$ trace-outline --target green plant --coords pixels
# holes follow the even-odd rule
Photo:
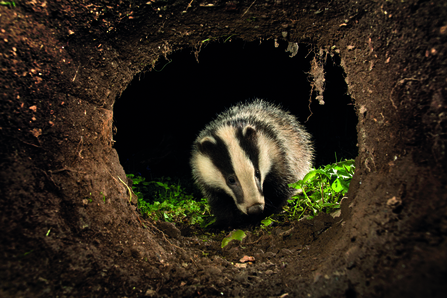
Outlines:
[[[32,250],[28,252],[26,252],[22,255],[24,256],[28,256],[27,255],[33,252],[33,250]]]
[[[133,183],[132,185],[132,189],[135,195],[139,198],[143,198],[148,191],[148,186],[150,183],[145,181],[145,178],[143,177],[132,174],[126,174],[127,177],[131,179]]]
[[[309,219],[314,217],[319,212],[323,212],[329,213],[336,209],[340,208],[340,200],[348,191],[350,182],[354,174],[354,160],[346,160],[324,166],[318,169],[313,169],[301,180],[295,183],[288,185],[302,191],[294,196],[288,201],[289,205],[285,207],[289,217],[295,219],[299,219],[306,215]]]
[[[299,192],[289,200],[289,205],[283,208],[285,212],[268,217],[261,222],[261,229],[266,230],[274,222],[280,222],[282,217],[291,220],[297,220],[305,216],[310,219],[320,212],[325,212],[329,213],[340,207],[340,200],[347,193],[354,171],[354,160],[346,160],[311,170],[303,179],[288,186],[296,188]],[[199,226],[205,228],[213,223],[215,219],[210,212],[210,208],[205,198],[198,199],[186,191],[180,182],[173,182],[171,178],[161,178],[156,181],[148,181],[139,175],[129,174],[127,176],[133,181],[132,190],[138,198],[138,208],[142,215],[153,219]],[[226,243],[234,239],[230,237]]]
[[[197,200],[190,194],[186,193],[185,189],[178,183],[172,183],[170,178],[161,178],[160,181],[153,181],[147,182],[144,177],[128,174],[127,176],[132,179],[133,183],[132,188],[134,192],[138,197],[138,207],[142,215],[147,216],[155,220],[162,220],[172,222],[186,222],[192,225],[198,224],[203,227],[207,226],[211,217],[209,206],[204,198]]]
[[[12,7],[16,7],[16,2],[13,0],[11,1],[0,1],[0,5],[9,6],[10,8]]]
[[[275,220],[270,217],[272,216],[270,216],[266,218],[261,221],[261,229],[265,229],[269,227]]]
[[[229,244],[232,240],[235,240],[242,241],[246,236],[245,232],[241,230],[236,230],[234,231],[233,231],[222,240],[221,244],[221,248],[223,248]]]

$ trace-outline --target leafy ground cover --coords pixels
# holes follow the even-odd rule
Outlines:
[[[158,220],[170,222],[180,222],[192,225],[196,225],[205,227],[212,217],[209,206],[205,198],[197,199],[191,194],[187,193],[184,187],[178,182],[174,182],[170,177],[158,179],[160,181],[148,181],[143,177],[128,173],[127,177],[133,181],[132,190],[138,198],[138,207],[142,215],[157,221]]]
[[[311,170],[303,179],[289,186],[297,189],[297,194],[290,199],[282,212],[271,216],[262,221],[259,229],[266,229],[274,223],[297,221],[303,218],[311,219],[320,212],[331,213],[340,208],[340,201],[348,191],[350,182],[354,174],[354,160],[345,160]],[[158,221],[164,221],[176,224],[195,226],[194,230],[203,233],[209,225],[214,222],[214,218],[207,203],[206,198],[198,198],[187,192],[180,182],[170,178],[162,178],[155,181],[148,181],[143,177],[137,175],[130,174],[126,175],[133,181],[132,189],[138,198],[138,208],[143,217]],[[227,243],[233,239],[241,240],[241,233],[233,233],[223,240]]]

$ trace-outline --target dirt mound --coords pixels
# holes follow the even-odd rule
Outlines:
[[[313,1],[185,1],[99,1],[87,4],[82,1],[38,1],[3,2],[0,7],[1,64],[0,131],[0,203],[1,221],[0,262],[1,296],[20,297],[141,297],[239,296],[252,297],[394,297],[445,296],[447,275],[446,236],[447,231],[445,134],[446,130],[446,80],[447,10],[443,1],[423,2],[414,0],[402,2],[346,1],[317,2]],[[291,55],[296,54],[296,43],[308,43],[316,57],[339,54],[349,93],[355,101],[359,155],[356,160],[357,171],[339,217],[320,216],[313,220],[278,225],[271,234],[251,234],[244,242],[221,249],[218,241],[203,241],[178,227],[163,228],[141,220],[126,185],[125,174],[113,145],[113,104],[136,75],[164,67],[157,62],[174,51],[189,49],[198,57],[202,48],[209,42],[226,42],[235,37],[246,42],[269,40],[290,42]],[[315,87],[323,88],[320,72]],[[245,262],[240,261],[246,256],[255,258]]]

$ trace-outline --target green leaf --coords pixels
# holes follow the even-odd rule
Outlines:
[[[227,236],[223,239],[221,244],[221,248],[224,248],[230,241],[235,240],[242,241],[246,236],[245,232],[241,230],[236,230],[234,231],[233,231]]]
[[[274,221],[270,218],[268,217],[264,219],[261,221],[261,224],[265,227],[270,226],[273,222]]]
[[[341,184],[340,179],[336,179],[331,185],[331,187],[335,192],[339,192],[343,190],[343,188]]]
[[[284,208],[286,216],[292,219],[299,219],[305,216],[308,218],[312,217],[319,212],[331,212],[335,209],[340,208],[339,200],[345,195],[349,188],[349,185],[355,171],[354,160],[347,160],[323,166],[318,169],[312,169],[302,180],[289,184],[289,186],[302,191],[298,193],[289,200],[289,205]]]
[[[304,179],[303,177],[303,182],[307,182],[314,178],[318,173],[317,170],[313,170],[311,171],[305,175]]]

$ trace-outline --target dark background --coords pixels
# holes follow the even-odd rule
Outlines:
[[[301,44],[297,55],[291,59],[285,50],[288,44],[284,42],[276,49],[272,41],[246,43],[238,40],[229,42],[214,42],[202,47],[197,62],[192,50],[177,52],[169,56],[168,60],[157,62],[156,71],[143,73],[136,77],[117,101],[114,108],[114,123],[117,130],[115,147],[126,173],[140,174],[151,179],[163,176],[186,178],[190,176],[189,159],[191,145],[199,131],[219,113],[233,104],[247,99],[260,98],[280,104],[286,109],[298,117],[312,135],[316,152],[315,167],[346,158],[353,158],[357,156],[356,116],[350,98],[346,93],[347,89],[339,59],[328,57],[325,67],[326,74],[325,105],[319,105],[313,92],[309,121],[309,95],[311,88],[307,73],[314,54],[308,46]]]

